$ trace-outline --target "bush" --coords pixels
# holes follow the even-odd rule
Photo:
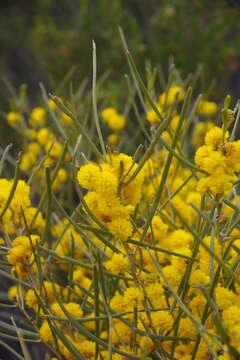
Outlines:
[[[6,3],[2,4],[1,19],[1,31],[0,40],[6,56],[2,58],[1,71],[17,85],[26,82],[30,84],[32,90],[36,91],[38,81],[41,80],[54,90],[62,77],[73,65],[77,67],[76,79],[90,76],[91,68],[88,60],[91,52],[91,43],[92,39],[96,40],[102,72],[109,68],[111,77],[119,79],[126,70],[126,65],[121,43],[117,33],[117,26],[121,26],[128,35],[131,49],[137,56],[139,66],[143,70],[146,56],[155,64],[160,62],[166,72],[169,56],[174,56],[176,65],[183,70],[185,76],[190,72],[195,70],[195,64],[202,62],[206,65],[210,77],[216,76],[219,85],[215,90],[219,97],[223,96],[223,89],[230,86],[238,94],[238,87],[235,75],[239,73],[239,58],[237,49],[239,48],[239,7],[223,0],[217,1],[193,0],[190,5],[187,0],[137,1],[133,0],[126,2],[119,0],[110,2],[105,0],[98,1],[90,0],[80,1],[76,0],[66,1],[42,0],[33,2],[26,1],[23,6],[16,2],[11,2],[11,6]]]
[[[43,103],[31,108],[24,87],[11,99],[6,121],[18,133],[22,151],[17,162],[8,146],[3,152],[0,164],[1,201],[0,206],[1,230],[1,276],[4,291],[1,296],[2,319],[0,323],[1,345],[14,359],[32,359],[32,350],[35,358],[58,359],[190,359],[229,359],[238,357],[240,320],[239,299],[239,198],[238,194],[240,142],[237,138],[239,126],[239,107],[234,108],[230,96],[226,96],[222,105],[214,103],[205,95],[195,96],[199,71],[185,83],[172,63],[168,79],[159,84],[157,69],[148,68],[146,80],[141,78],[131,56],[127,53],[131,75],[129,79],[125,105],[117,109],[105,100],[101,82],[96,84],[94,75],[92,92],[88,91],[82,84],[66,98],[47,94],[45,88],[41,87]],[[9,340],[19,340],[21,351],[9,345]],[[45,351],[39,350],[39,341],[45,345]],[[96,71],[95,58],[93,54],[93,75]]]

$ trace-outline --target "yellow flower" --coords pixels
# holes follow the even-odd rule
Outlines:
[[[179,115],[175,115],[175,117],[174,115],[171,121],[171,128],[174,130],[172,131],[176,131],[180,117]]]
[[[19,212],[21,211],[21,207],[24,209],[30,206],[30,186],[23,180],[19,180],[17,186],[14,196],[10,205],[11,208],[13,212]],[[11,186],[13,182],[13,180],[10,180],[9,182]]]
[[[8,124],[13,126],[18,124],[20,123],[22,119],[22,115],[20,113],[14,112],[9,112],[7,115],[7,120]]]
[[[176,268],[177,271],[182,272],[185,268],[188,262],[188,260],[177,256],[171,256],[171,261],[172,265]],[[191,257],[192,253],[190,249],[188,247],[184,247],[185,246],[181,247],[176,248],[178,249],[174,249],[172,250],[176,253],[190,257]]]
[[[34,139],[34,141],[37,137],[37,131],[33,129],[28,129],[24,131],[26,132],[26,134],[30,139]]]
[[[28,307],[31,308],[36,311],[38,307],[38,301],[37,297],[35,293],[31,288],[30,290],[28,290],[25,296],[25,301]]]
[[[107,124],[111,129],[115,131],[118,131],[122,130],[125,126],[126,122],[125,118],[121,115],[113,108],[105,108],[101,113],[101,117],[103,122],[107,123]]]
[[[67,178],[67,173],[65,169],[64,168],[60,168],[58,172],[57,177],[58,181],[63,182],[65,182]]]
[[[157,311],[159,312],[154,312],[152,315],[152,325],[158,334],[159,333],[165,333],[168,331],[172,329],[173,321],[173,319],[171,315],[166,311]]]
[[[181,336],[185,337],[189,337],[194,338],[197,336],[198,332],[196,328],[191,320],[192,319],[186,318],[182,318],[180,322],[179,331],[180,334],[181,332]]]
[[[59,158],[62,152],[62,146],[58,141],[54,141],[48,141],[45,145],[45,151],[50,153],[48,155],[54,158]]]
[[[48,298],[49,302],[53,302],[56,301],[56,297],[59,295],[61,287],[60,289],[60,286],[58,284],[50,282],[51,281],[44,281],[43,283],[42,290],[43,294]]]
[[[53,335],[50,327],[47,321],[45,320],[41,326],[40,331],[39,329],[39,333],[41,340],[45,343],[52,342],[53,340]]]
[[[154,351],[156,346],[155,345],[150,337],[144,336],[143,336],[140,338],[139,345],[141,349],[142,356],[147,356],[150,352]]]
[[[156,299],[159,299],[164,294],[164,290],[161,284],[157,282],[156,283],[148,284],[150,285],[146,286],[146,293],[148,298],[152,301]]]
[[[193,239],[192,235],[186,231],[182,229],[181,229],[173,231],[167,238],[166,241],[166,245],[168,245],[168,248],[172,250],[175,249],[185,246],[187,247],[188,246],[192,243]]]
[[[201,295],[196,295],[191,301],[189,305],[189,307],[194,314],[197,314],[198,317],[200,313],[201,315],[202,313],[205,308],[206,304],[206,298],[205,298]]]
[[[94,359],[95,355],[96,345],[94,342],[86,340],[82,341],[84,342],[77,343],[77,349],[83,354],[86,359]]]
[[[117,111],[113,108],[109,107],[104,109],[103,109],[101,113],[101,117],[104,122],[108,122],[109,118],[111,118],[111,117],[116,115],[117,113]]]
[[[240,160],[239,162],[240,154],[240,141],[238,140],[239,141],[230,142],[226,144],[225,143],[226,153],[226,162],[228,170],[231,171],[239,172],[240,170]]]
[[[185,345],[186,344],[181,344],[177,346],[176,347],[175,355],[177,359],[186,360],[190,360],[192,355],[192,349],[191,344]]]
[[[211,174],[214,173],[218,173],[221,171],[225,171],[226,169],[226,160],[224,156],[218,151],[211,151],[208,156],[201,159],[201,160],[197,158],[200,156],[201,148],[197,151],[196,156],[196,162],[197,164],[197,159],[201,164],[201,169]]]
[[[229,133],[227,132],[225,135],[225,139],[223,136],[223,131],[221,128],[214,126],[216,127],[214,127],[208,131],[205,137],[205,144],[210,146],[214,149],[219,149],[225,140],[226,139],[229,137]]]
[[[151,109],[149,109],[146,116],[148,121],[152,124],[153,124],[157,123],[161,121],[159,117],[156,113],[154,109],[153,111],[152,107]],[[155,104],[160,114],[163,116],[163,111],[161,106],[157,104]]]
[[[202,146],[204,143],[204,139],[206,134],[210,129],[214,127],[214,123],[209,121],[207,122],[199,122],[195,125],[192,136],[191,142],[194,147]]]
[[[64,182],[66,181],[67,177],[67,172],[64,168],[60,168],[54,181],[52,186],[54,190],[60,190]]]
[[[54,139],[54,135],[53,134],[50,130],[46,128],[44,128],[40,129],[37,133],[37,140],[41,146],[42,145],[45,146],[49,141]]]
[[[28,152],[34,154],[36,156],[40,155],[41,153],[41,149],[40,145],[36,142],[31,142],[33,143],[28,144],[27,149]]]
[[[170,284],[174,289],[177,289],[181,280],[182,276],[182,274],[176,266],[172,265],[168,265],[163,268],[163,272],[165,276]]]
[[[81,318],[83,314],[83,313],[79,304],[71,302],[67,303],[69,304],[64,304],[64,307],[67,313],[69,313],[72,317]],[[63,318],[67,318],[67,317],[59,304],[60,303],[54,302],[51,307],[52,311],[55,316]]]
[[[131,339],[132,331],[129,327],[120,321],[117,321],[114,325],[112,333],[112,343],[115,344],[124,342],[125,343],[129,343]]]
[[[189,192],[187,196],[187,202],[188,204],[192,204],[199,208],[200,208],[201,202],[201,196],[198,192],[194,191],[190,192]]]
[[[173,87],[172,85],[168,91],[168,92],[161,94],[159,98],[159,104],[162,106],[168,106],[172,104],[175,99],[179,102],[183,100],[184,98],[185,92],[183,88],[181,86],[173,85]]]
[[[207,145],[203,145],[196,151],[195,156],[195,163],[201,167],[202,166],[204,166],[205,160],[205,159],[210,157],[213,151],[211,146]]]
[[[73,121],[72,120],[68,115],[62,112],[60,116],[61,123],[64,125],[68,125],[72,124]]]
[[[49,107],[53,110],[56,111],[58,107],[57,106],[55,102],[51,99],[49,99],[48,102]]]
[[[12,243],[12,247],[9,251],[7,258],[8,262],[12,265],[17,265],[18,263],[22,264],[26,259],[26,258],[30,256],[31,250],[31,245],[29,237],[25,236],[20,236],[16,238],[15,238]],[[31,242],[34,247],[39,240],[41,238],[37,235],[31,235]]]
[[[201,115],[204,115],[209,116],[214,115],[217,111],[217,104],[214,102],[209,101],[201,100],[198,105],[197,109],[197,113]]]
[[[172,142],[172,138],[168,132],[166,131],[165,130],[162,134],[162,138],[169,144],[173,143]]]
[[[118,153],[120,154],[112,154],[110,158],[109,156],[110,170],[117,176],[119,176],[121,169],[123,172],[123,174],[127,172],[132,165],[133,161],[133,159],[132,157],[122,153]]]
[[[126,307],[127,308],[132,308],[143,305],[142,304],[143,298],[143,293],[139,288],[133,287],[129,287],[125,290],[124,295],[124,299],[123,297],[124,304]]]
[[[118,180],[116,176],[110,172],[108,171],[102,170],[98,175],[96,180],[95,181],[95,187],[94,189],[97,193],[102,194],[107,197],[116,195],[118,187]]]
[[[229,336],[231,345],[239,352],[240,350],[240,324],[239,324],[229,329]]]
[[[227,195],[232,190],[233,184],[233,183],[237,181],[237,176],[233,175],[229,175],[222,172],[222,174],[219,173],[215,176],[213,176],[205,177],[199,180],[198,184],[196,189],[201,193],[205,193],[209,191],[214,195],[220,194],[224,193],[223,194]]]
[[[111,145],[116,145],[118,141],[119,138],[118,135],[113,133],[114,134],[110,134],[107,138],[107,142]]]
[[[229,137],[229,133],[224,134],[222,129],[218,127],[214,127],[205,135],[205,141],[206,145],[200,147],[195,154],[195,161],[200,168],[210,174],[209,176],[200,179],[197,185],[196,190],[201,193],[211,192],[213,195],[222,194],[227,195],[232,189],[233,185],[238,179],[234,172],[240,169],[238,158],[240,154],[240,142],[238,146],[238,141],[233,143],[226,141]]]
[[[35,220],[33,224],[30,228],[32,230],[36,230],[43,231],[43,230],[45,226],[45,220],[42,215],[38,208],[30,207],[26,209],[24,214],[26,218],[27,224],[30,226],[34,217],[35,217],[36,213],[38,212],[38,213]],[[21,219],[21,223],[23,226],[23,219]]]
[[[153,236],[154,240],[158,242],[159,241],[164,238],[167,234],[168,228],[168,226],[164,223],[159,215],[155,215],[152,220],[152,224],[151,228],[152,228]],[[151,236],[151,229],[148,229],[147,238],[150,238]]]
[[[15,301],[18,294],[18,289],[17,285],[15,285],[11,286],[8,290],[8,294],[7,292],[8,298],[9,300],[13,302],[14,301]]]
[[[117,313],[120,313],[125,311],[125,307],[123,299],[124,299],[123,295],[119,294],[120,293],[115,293],[115,294],[112,299],[111,298],[110,305],[111,309]]]
[[[111,220],[115,220],[115,219],[120,217],[124,217],[125,219],[129,217],[129,213],[127,207],[123,206],[120,201],[120,198],[112,195],[113,196],[104,196],[104,193],[99,194],[95,193],[95,197],[96,205],[95,210],[93,207],[94,213],[98,214],[97,213],[98,210],[102,216],[100,216],[104,222],[108,222]]]
[[[21,245],[17,245],[19,246],[15,246],[10,249],[8,254],[7,257],[8,262],[12,265],[16,265],[18,263],[22,263],[24,260],[26,256],[26,247]]]
[[[46,110],[44,108],[40,107],[37,107],[32,110],[29,120],[29,124],[33,127],[41,127],[45,125],[46,121]]]
[[[85,288],[89,288],[91,284],[91,280],[87,277],[84,274],[81,268],[78,269],[73,272],[73,281],[77,283],[78,283]]]
[[[236,295],[230,290],[221,286],[217,286],[215,290],[215,293],[217,305],[219,309],[220,310],[224,310],[235,304],[235,303],[237,299]]]
[[[192,270],[189,281],[189,285],[197,285],[197,286],[209,283],[210,281],[210,280],[209,276],[204,273],[201,269],[195,269],[197,270]]]
[[[21,158],[20,169],[23,171],[28,171],[37,163],[37,159],[35,154],[30,152],[26,153],[24,153]]]
[[[120,254],[114,253],[111,260],[110,260],[105,263],[105,267],[114,274],[123,273],[129,269],[129,262],[127,257],[122,254]]]
[[[49,167],[53,166],[54,162],[54,159],[48,156],[47,159],[46,157],[43,163],[44,168],[45,167]],[[44,172],[43,173],[38,176],[44,177],[43,176],[45,175]]]
[[[122,218],[118,218],[108,223],[108,229],[112,234],[116,240],[125,241],[131,236],[133,231],[133,227],[130,221],[126,219]]]
[[[119,131],[123,129],[124,128],[126,124],[126,120],[125,119],[122,115],[116,114],[108,119],[107,123],[110,128],[111,129],[115,131]]]
[[[94,190],[98,181],[98,177],[100,174],[100,169],[96,164],[92,163],[88,163],[88,164],[81,166],[78,172],[77,176],[79,184],[84,188]]]
[[[231,328],[235,326],[236,325],[240,325],[240,307],[236,305],[234,305],[227,307],[224,311],[223,309],[222,317],[224,321],[228,328]]]

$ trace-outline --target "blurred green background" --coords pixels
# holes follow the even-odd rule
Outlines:
[[[140,70],[144,70],[146,60],[150,59],[153,65],[161,64],[166,72],[170,55],[174,57],[175,63],[184,76],[195,70],[199,62],[205,65],[205,81],[216,78],[214,97],[218,99],[228,92],[237,97],[240,90],[240,11],[239,0],[91,0],[11,0],[0,3],[0,72],[16,89],[23,83],[27,83],[31,103],[36,104],[39,91],[39,81],[43,82],[48,90],[54,91],[70,68],[75,65],[77,69],[74,75],[73,83],[78,84],[86,77],[91,77],[91,66],[92,38],[97,42],[98,75],[108,71],[109,81],[105,82],[106,94],[114,105],[125,95],[124,90],[125,83],[124,74],[128,71],[127,64],[118,32],[118,25],[123,28],[133,55]],[[0,104],[2,112],[8,110],[8,92],[2,80],[0,86]],[[5,133],[5,129],[1,128],[1,133]]]

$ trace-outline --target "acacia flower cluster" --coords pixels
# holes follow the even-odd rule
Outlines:
[[[39,182],[39,191],[44,184],[45,173],[44,169],[47,167],[53,167],[57,162],[63,151],[63,146],[54,133],[49,127],[49,116],[47,110],[42,107],[35,107],[30,111],[23,106],[17,111],[10,111],[7,115],[7,122],[23,135],[25,139],[24,144],[24,151],[21,157],[20,169],[25,173],[30,174],[35,171]],[[51,110],[64,126],[68,126],[72,124],[71,118],[62,112],[59,111],[55,103],[50,99],[48,103],[49,110]],[[67,172],[64,166],[58,172],[55,180],[53,184],[53,189],[58,192],[63,186],[67,178]],[[69,160],[69,155],[66,153],[65,161]],[[27,117],[24,113],[28,111],[29,115]]]
[[[126,120],[124,116],[119,114],[116,110],[115,108],[109,107],[108,108],[104,108],[101,113],[101,118],[104,123],[106,123],[109,128],[114,132],[107,136],[107,142],[112,145],[116,145],[119,139],[119,135],[121,131],[125,128],[126,124]]]
[[[133,233],[133,227],[131,223],[130,217],[133,213],[135,207],[140,201],[142,193],[142,188],[144,177],[144,173],[142,170],[128,185],[124,185],[137,168],[138,164],[134,163],[133,158],[124,154],[113,154],[108,157],[108,162],[99,164],[90,163],[81,167],[78,173],[78,183],[84,188],[90,190],[85,196],[84,199],[90,210],[95,214],[97,218],[105,224],[114,238],[120,241],[125,241]]]
[[[17,125],[27,139],[20,165],[25,180],[19,179],[19,167],[14,178],[9,180],[4,172],[0,182],[0,245],[2,269],[0,275],[14,283],[7,284],[8,299],[19,310],[19,318],[27,320],[28,328],[21,328],[21,341],[41,341],[47,349],[46,359],[57,360],[111,360],[141,359],[228,360],[238,357],[240,352],[240,295],[239,258],[240,240],[238,187],[240,166],[240,140],[235,140],[238,119],[229,108],[224,110],[226,114],[231,114],[231,123],[223,123],[222,127],[215,126],[213,115],[217,113],[217,104],[206,100],[192,103],[189,90],[173,83],[159,98],[155,104],[161,116],[152,107],[142,118],[144,145],[132,150],[133,156],[128,155],[120,141],[114,142],[116,148],[103,147],[101,154],[97,146],[109,136],[105,133],[94,142],[85,128],[81,118],[67,110],[64,114],[51,99],[46,107],[58,120],[59,132],[48,124],[49,114],[44,107],[35,107],[27,117],[24,111],[13,109],[7,116],[7,122],[16,129]],[[105,108],[101,114],[102,119],[113,131],[113,135],[124,141],[125,118],[112,108]],[[15,327],[5,323],[3,330],[0,322],[0,330],[7,336],[16,336]],[[62,132],[72,138],[67,155],[63,151]],[[53,165],[55,179],[46,171],[46,182],[41,171]],[[0,163],[3,171],[7,160],[6,151]],[[30,172],[35,169],[40,172],[39,177]],[[75,136],[74,126],[82,133]],[[196,122],[195,128],[190,127],[190,121]],[[68,186],[63,186],[67,176]]]
[[[202,177],[198,183],[197,188],[199,192],[204,193],[208,191],[215,196],[224,193],[228,195],[232,189],[233,185],[238,179],[236,175],[240,169],[240,140],[234,141],[229,141],[229,133],[218,127],[214,127],[205,135],[205,144],[198,149],[195,156],[195,162],[201,169],[207,173],[207,176]]]

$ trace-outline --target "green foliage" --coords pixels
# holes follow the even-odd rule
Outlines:
[[[97,45],[100,72],[110,69],[110,77],[120,78],[126,69],[122,47],[116,28],[121,25],[128,37],[129,45],[138,60],[138,65],[143,67],[146,56],[155,63],[162,63],[165,69],[168,63],[169,56],[174,56],[176,65],[186,73],[195,69],[197,63],[202,62],[206,64],[210,75],[216,75],[219,83],[218,90],[218,95],[222,95],[221,87],[228,85],[233,72],[238,69],[239,30],[239,8],[231,6],[227,1],[215,1],[195,0],[191,2],[184,0],[163,0],[159,2],[151,0],[131,1],[115,0],[111,1],[77,0],[38,0],[33,3],[29,1],[22,6],[15,2],[10,5],[3,5],[0,17],[1,31],[0,40],[5,51],[6,55],[1,61],[1,71],[21,83],[23,82],[21,69],[24,73],[24,81],[36,86],[36,81],[45,80],[54,88],[59,78],[75,64],[78,68],[76,79],[78,80],[91,75],[91,65],[88,60],[91,53],[91,42],[94,38]],[[47,74],[51,73],[51,79]],[[118,91],[111,88],[111,91]]]

